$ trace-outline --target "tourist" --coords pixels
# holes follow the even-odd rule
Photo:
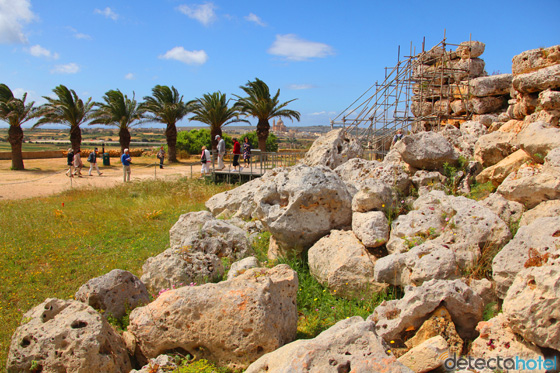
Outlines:
[[[201,166],[202,164],[201,171],[201,178],[207,174],[208,173],[209,175],[210,171],[209,167],[210,159],[210,151],[207,150],[206,146],[202,146],[201,162]]]
[[[97,171],[98,175],[100,176],[102,175],[102,171],[101,173],[97,164],[97,156],[98,148],[94,148],[94,149],[89,155],[87,160],[90,164],[89,173],[88,171],[88,176],[92,176],[92,171],[94,167]]]
[[[81,159],[81,151],[79,148],[74,154],[73,160],[74,166],[74,175],[79,175],[77,176],[82,177],[81,171],[83,167],[83,163]]]
[[[393,146],[404,137],[402,129],[398,129],[395,134],[392,141],[391,147]]]
[[[250,143],[248,137],[244,137],[243,151],[244,166],[248,167],[250,163],[251,153],[251,148],[252,148]]]
[[[160,160],[160,169],[163,169],[163,165],[165,156],[166,155],[163,144],[157,154],[157,158]]]
[[[240,144],[237,139],[238,138],[234,138],[233,141],[233,160],[232,164],[234,169],[234,171],[240,171],[243,169],[240,165],[239,163],[239,159],[241,155],[241,148]]]
[[[131,169],[131,165],[130,167],[131,161],[131,157],[129,154],[129,149],[124,149],[124,151],[121,157],[121,161],[123,165],[123,181],[125,182],[130,181]]]
[[[67,172],[66,173],[67,176],[72,177],[73,177],[74,166],[73,161],[74,156],[72,147],[68,149],[67,158],[67,164],[69,168]]]
[[[226,147],[224,139],[219,135],[216,135],[215,140],[219,141],[218,142],[217,148],[218,154],[218,170],[223,170],[225,167],[223,160],[223,158],[225,155],[226,151]]]

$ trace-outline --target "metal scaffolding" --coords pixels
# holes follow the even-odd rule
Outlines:
[[[443,125],[450,124],[456,125],[471,118],[472,114],[472,107],[469,103],[472,60],[468,59],[464,60],[459,59],[456,52],[449,49],[450,46],[458,48],[459,44],[447,43],[444,32],[444,39],[429,50],[425,51],[425,37],[422,46],[422,50],[418,55],[411,43],[409,56],[401,57],[400,45],[398,51],[398,63],[393,67],[385,67],[385,80],[381,83],[377,82],[331,121],[331,127],[342,126],[349,133],[361,139],[363,146],[383,156],[389,149],[393,135],[398,129],[402,129],[404,133],[431,130],[439,131]],[[454,110],[450,107],[454,101]]]

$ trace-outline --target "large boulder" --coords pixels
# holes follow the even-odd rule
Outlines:
[[[135,309],[131,314],[128,330],[135,338],[138,355],[148,359],[170,351],[181,351],[186,354],[213,361],[220,365],[235,369],[244,368],[264,354],[273,351],[295,339],[297,326],[296,296],[298,287],[297,273],[283,263],[271,269],[258,268],[250,269],[243,274],[228,281],[191,287],[185,287],[165,292],[147,306]]]
[[[33,308],[23,315],[24,323],[18,327],[12,337],[6,368],[8,372],[128,372],[132,369],[124,342],[109,323],[93,308],[79,301],[48,298],[41,304]]]
[[[476,176],[476,181],[479,183],[491,182],[496,187],[500,185],[506,178],[510,174],[518,170],[523,165],[532,160],[532,157],[523,150],[519,149],[497,163],[484,169],[481,173]]]
[[[475,159],[485,167],[491,166],[497,163],[512,153],[517,150],[512,143],[515,137],[515,134],[498,131],[481,136],[475,144],[474,155]]]
[[[479,337],[472,342],[469,355],[476,359],[485,359],[485,360],[501,358],[503,365],[503,360],[519,358],[527,360],[534,359],[532,360],[544,359],[544,356],[538,347],[525,341],[517,336],[510,327],[510,323],[507,317],[504,313],[501,313],[487,321],[482,321],[477,325],[476,329],[479,333]],[[532,371],[545,373],[545,369]]]
[[[441,336],[436,336],[427,340],[415,347],[411,349],[397,360],[412,370],[416,373],[424,373],[433,371],[435,369],[440,367],[443,363],[441,356],[449,351],[449,346],[445,339]]]
[[[474,41],[466,41],[459,44],[456,50],[456,54],[462,59],[466,59],[475,58],[481,56],[484,52],[485,48],[485,44],[482,42],[472,40]]]
[[[525,51],[520,54],[513,57],[512,62],[512,72],[516,75],[528,73],[550,66],[555,65],[560,63],[560,45],[550,47],[534,49]]]
[[[251,254],[252,250],[247,240],[245,231],[226,221],[214,218],[210,212],[206,211],[184,213],[170,230],[170,246],[173,248],[179,248],[191,252],[197,252],[215,255],[220,258],[223,257],[228,257],[235,260],[243,258]]]
[[[352,215],[351,204],[352,200],[345,185],[333,171],[325,166],[313,167],[302,165],[297,165],[293,167],[276,169],[274,177],[268,177],[255,193],[257,208],[254,213],[255,217],[261,220],[266,228],[273,236],[282,254],[298,253],[308,248],[331,230],[350,226]]]
[[[379,259],[375,262],[374,275],[374,281],[381,283],[385,283],[397,286],[413,285],[417,286],[426,281],[434,279],[456,279],[461,277],[461,273],[454,252],[445,245],[427,242],[413,248],[409,251],[402,253],[391,254]]]
[[[546,123],[542,122],[536,122],[530,124],[522,131],[517,136],[517,142],[519,146],[534,158],[537,162],[542,163],[550,151],[556,148],[560,148],[560,128],[553,127]]]
[[[352,226],[352,230],[358,239],[368,248],[375,248],[383,245],[388,241],[389,235],[389,222],[383,211],[370,211],[365,213],[357,212],[353,212]]]
[[[457,197],[448,195],[441,191],[433,191],[419,197],[413,204],[414,210],[405,215],[400,215],[392,224],[390,237],[387,247],[389,253],[407,252],[410,248],[426,242],[444,245],[453,251],[457,262],[460,268],[465,269],[476,263],[481,254],[481,249],[496,250],[504,246],[511,239],[511,234],[507,225],[492,211],[478,202],[461,196]]]
[[[373,281],[375,257],[371,255],[351,231],[341,231],[333,230],[329,235],[322,238],[309,249],[308,260],[311,275],[315,278],[333,294],[341,297],[350,298],[361,296],[365,293],[373,293],[385,287]]]
[[[429,172],[430,171],[419,170],[412,176],[411,180],[414,186],[417,190],[420,196],[434,189],[441,190],[443,189],[446,182],[447,178],[439,172],[435,171]]]
[[[546,217],[556,217],[560,216],[560,199],[556,200],[551,200],[542,202],[532,209],[524,212],[519,223],[519,226],[523,226],[528,225],[533,223],[536,219]]]
[[[470,78],[470,79],[480,77],[484,75],[485,62],[481,59],[477,58],[469,58],[465,59],[455,60],[449,63],[449,67],[453,70],[450,74],[455,82],[458,83],[463,80]]]
[[[553,265],[535,266],[526,268],[518,273],[504,300],[503,307],[504,314],[509,318],[511,328],[526,340],[541,347],[552,348],[560,352],[560,260]]]
[[[437,307],[443,305],[449,312],[460,336],[464,338],[471,338],[476,336],[475,327],[482,318],[483,310],[483,300],[468,286],[460,280],[431,280],[417,287],[409,286],[405,287],[405,296],[399,300],[385,301],[375,309],[373,314],[367,318],[375,322],[377,333],[387,341],[394,340],[403,342],[403,333],[410,328],[418,329]]]
[[[99,311],[104,311],[104,314],[119,319],[135,308],[149,303],[150,299],[145,285],[133,274],[125,270],[115,269],[104,275],[90,280],[79,288],[75,295],[75,299],[89,305]]]
[[[523,205],[517,202],[513,201],[509,201],[502,196],[498,193],[493,193],[479,203],[488,208],[501,218],[509,226],[518,222],[521,218],[523,214],[524,209]]]
[[[539,105],[543,110],[560,110],[560,91],[553,91],[549,89],[539,93],[538,99]]]
[[[267,372],[271,373],[290,372],[354,372],[358,373],[381,372],[413,372],[395,358],[389,351],[389,346],[376,334],[374,322],[364,321],[359,315],[341,321],[312,339],[295,341],[273,352],[266,354],[249,366],[245,373],[254,373]]]
[[[533,262],[545,262],[549,255],[560,254],[560,236],[558,233],[560,230],[560,219],[557,217],[540,218],[528,225],[520,227],[515,236],[494,258],[492,264],[493,278],[496,283],[497,293],[500,298],[504,298],[508,289],[513,282],[517,273]]]
[[[423,169],[436,170],[442,167],[444,163],[454,164],[457,161],[458,157],[451,144],[440,133],[430,131],[428,132],[422,132],[406,136],[395,145],[395,149],[400,153],[404,161],[413,167]]]
[[[394,196],[392,188],[386,183],[380,180],[372,178],[366,179],[358,185],[359,189],[354,195],[352,199],[352,210],[355,212],[366,212],[375,210],[377,211],[382,210],[386,207],[389,208],[392,204]]]
[[[255,268],[259,267],[259,263],[256,257],[251,256],[233,263],[231,266],[227,275],[227,281],[242,274],[251,268]]]
[[[273,171],[268,171],[261,177],[250,181],[237,188],[214,195],[204,204],[214,216],[221,218],[227,218],[236,217],[242,219],[251,219],[257,203],[254,200],[254,196],[259,187]]]
[[[469,92],[473,95],[477,97],[484,97],[491,96],[508,95],[511,87],[513,76],[512,74],[502,74],[500,75],[495,75],[484,77],[480,77],[469,81],[470,88]]]
[[[514,89],[524,94],[543,91],[549,89],[555,89],[560,87],[560,64],[546,67],[533,72],[518,75],[514,76],[512,83]]]
[[[347,133],[345,129],[341,128],[329,132],[316,140],[306,154],[302,162],[309,166],[325,166],[334,169],[350,159],[354,158],[361,157],[363,153],[362,147],[358,139]]]
[[[477,114],[483,114],[492,113],[497,111],[507,105],[507,98],[500,96],[490,96],[486,97],[474,97],[468,100],[467,105],[471,111]]]

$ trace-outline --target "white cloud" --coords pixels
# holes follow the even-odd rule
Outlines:
[[[316,88],[317,87],[311,84],[292,84],[288,86],[288,89],[295,90],[304,90]]]
[[[26,43],[27,39],[22,30],[23,24],[28,23],[34,20],[37,16],[30,9],[31,5],[29,0],[0,0],[0,44],[17,43]]]
[[[191,65],[201,65],[207,62],[208,56],[204,50],[194,51],[190,51],[186,50],[182,47],[176,47],[159,56],[160,59],[171,59],[175,60]]]
[[[32,56],[39,57],[44,57],[50,59],[58,59],[59,57],[58,53],[53,53],[47,49],[42,47],[39,45],[34,45],[29,48],[28,51]]]
[[[81,33],[77,33],[73,36],[77,39],[91,40],[93,38],[90,35]]]
[[[95,14],[99,14],[103,15],[107,18],[109,18],[115,21],[119,18],[119,15],[114,12],[111,8],[107,7],[104,10],[96,9],[94,11]]]
[[[326,112],[328,111],[322,111],[318,112],[309,113],[306,115],[313,116],[322,116],[327,115],[331,116],[336,114],[336,112],[332,111]]]
[[[332,47],[323,43],[309,41],[299,38],[293,34],[288,34],[284,35],[277,35],[275,41],[268,51],[271,54],[283,57],[289,60],[300,61],[308,60],[312,58],[323,58],[334,54],[334,51]]]
[[[135,75],[133,73],[130,73],[126,74],[124,78],[128,80],[133,80],[135,79]]]
[[[180,5],[177,9],[182,13],[186,15],[190,18],[197,20],[205,26],[209,25],[217,19],[216,15],[214,11],[216,7],[213,3],[209,2],[200,5]]]
[[[76,63],[68,63],[70,64],[60,65],[56,65],[51,71],[52,74],[74,74],[78,72],[79,72],[80,68]]]
[[[246,20],[257,24],[258,25],[264,27],[266,26],[266,23],[263,22],[260,17],[259,17],[253,13],[248,14],[250,15],[244,17]]]

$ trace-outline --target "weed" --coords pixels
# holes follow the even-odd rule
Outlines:
[[[487,321],[491,319],[501,312],[501,310],[498,303],[496,302],[491,302],[486,305],[484,310],[483,313],[483,321]]]
[[[478,201],[484,199],[496,190],[496,186],[493,185],[491,181],[486,183],[476,183],[471,186],[471,190],[469,194],[465,196],[468,198],[473,199]]]

